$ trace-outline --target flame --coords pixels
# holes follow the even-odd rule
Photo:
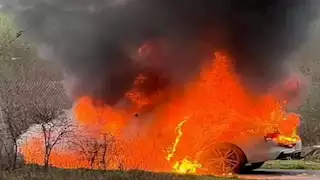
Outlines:
[[[197,169],[202,167],[202,165],[196,161],[192,162],[194,161],[189,161],[188,159],[184,159],[180,162],[178,161],[174,164],[173,168],[173,172],[179,173],[179,174],[196,173]]]
[[[177,160],[173,167],[173,170],[171,171],[182,174],[191,173],[196,173],[197,169],[202,167],[202,166],[199,162],[195,161],[191,161],[185,158],[181,162]],[[182,136],[183,136],[182,126],[187,122],[188,118],[184,118],[186,119],[182,121],[176,126],[177,136],[174,142],[171,152],[168,153],[167,158],[166,156],[167,161],[169,161],[173,158],[175,153],[177,150],[177,148]]]
[[[152,94],[145,93],[140,89],[148,79],[148,74],[141,74],[137,77],[130,90],[124,95],[124,99],[131,103],[130,108],[112,107],[105,105],[95,105],[91,97],[83,97],[78,100],[77,105],[74,109],[77,120],[91,128],[98,128],[95,133],[107,132],[116,138],[115,144],[107,169],[117,169],[121,167],[128,169],[139,169],[160,172],[194,173],[201,174],[197,170],[203,168],[204,164],[203,153],[215,143],[226,142],[250,142],[251,137],[262,137],[266,134],[280,131],[282,135],[278,137],[278,142],[293,143],[299,141],[295,130],[299,124],[299,117],[295,114],[289,114],[285,111],[284,103],[271,94],[256,96],[242,86],[241,81],[234,71],[232,63],[225,54],[216,53],[214,59],[209,63],[204,65],[199,76],[189,83],[182,91],[172,92],[159,91]],[[84,168],[91,168],[81,155],[76,152],[66,149],[59,149],[53,151],[51,163],[55,167],[68,168],[78,166]],[[27,163],[41,163],[41,156],[37,156],[38,159],[31,159],[31,152],[41,146],[33,145],[23,151]],[[133,117],[133,112],[144,112],[146,116],[137,118]],[[157,107],[151,111],[143,111],[151,105]],[[70,156],[61,156],[69,152]],[[209,174],[216,173],[212,169]],[[73,166],[68,162],[73,161]],[[62,157],[65,161],[60,160]],[[77,159],[74,157],[82,157]]]
[[[177,147],[183,134],[182,130],[182,126],[187,122],[187,120],[183,120],[185,121],[180,122],[177,126],[176,130],[178,134],[173,145],[171,152],[167,155],[166,159],[169,161],[170,161],[177,149]]]
[[[301,140],[297,133],[296,128],[300,123],[299,117],[300,116],[294,113],[290,113],[292,114],[288,114],[284,120],[280,121],[278,129],[280,134],[278,137],[277,135],[276,142],[279,144],[290,146],[292,147],[294,145],[299,141]]]
[[[293,147],[297,142],[301,140],[299,136],[298,136],[296,132],[294,132],[291,136],[287,136],[281,135],[276,138],[276,142],[281,145],[286,145],[290,147],[290,146]]]
[[[40,138],[32,138],[25,144],[21,147],[19,151],[23,153],[25,162],[29,164],[33,164],[44,165],[44,155],[45,157],[44,148],[44,143],[42,139]],[[50,165],[56,166],[57,167],[61,167],[61,166],[66,169],[88,168],[89,167],[88,163],[80,158],[78,154],[72,154],[67,152],[54,150],[51,154],[50,159]]]
[[[94,106],[92,99],[89,97],[84,97],[79,100],[78,105],[75,107],[75,111],[79,113],[76,114],[76,119],[81,119],[83,123],[91,125],[93,127],[101,127],[102,130],[109,133],[115,135],[124,127],[126,123],[126,119],[125,114],[115,110],[108,106],[106,106],[98,107]],[[108,119],[112,119],[113,120],[107,123],[106,123]]]
[[[151,103],[149,99],[144,96],[137,88],[133,88],[132,90],[126,93],[126,97],[127,97],[135,104],[136,104],[138,109],[143,107]],[[147,79],[148,78],[141,74],[139,74],[136,78],[134,82],[134,86],[138,86],[144,83]]]

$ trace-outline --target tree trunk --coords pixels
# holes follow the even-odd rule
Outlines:
[[[15,170],[17,161],[17,156],[18,150],[17,143],[18,142],[14,141],[14,145],[13,154],[14,152],[13,157],[13,161],[11,169],[14,170]]]
[[[107,144],[107,139],[105,135],[104,138],[103,150],[102,154],[103,152],[101,161],[103,169],[104,170],[106,170],[107,166],[106,160],[107,148],[108,147]]]
[[[95,154],[91,159],[90,166],[92,170],[94,168],[95,156]]]
[[[49,166],[49,162],[51,151],[49,148],[46,148],[46,151],[44,159],[44,169],[47,170],[48,170]]]
[[[49,165],[49,161],[48,160],[47,155],[45,155],[44,164],[44,169],[47,170],[48,170]]]

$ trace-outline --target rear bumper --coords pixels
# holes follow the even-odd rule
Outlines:
[[[288,154],[284,153],[280,153],[280,154],[277,158],[277,160],[284,160],[293,159],[298,160],[304,158],[301,156],[301,152],[295,152],[293,153]]]
[[[247,158],[248,163],[265,162],[265,161],[281,159],[283,160],[290,159],[301,159],[302,142],[300,141],[293,147],[286,147],[280,146],[276,143],[272,141],[260,141],[262,142],[257,144],[259,144],[252,148],[243,149]]]
[[[277,157],[276,159],[278,160],[295,159],[301,159],[302,143],[300,140],[294,147],[290,148],[283,149]]]

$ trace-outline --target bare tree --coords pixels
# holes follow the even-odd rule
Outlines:
[[[71,142],[73,146],[73,148],[82,158],[83,159],[88,162],[88,167],[90,167],[90,169],[94,169],[94,164],[97,158],[99,151],[99,144],[97,140],[93,138],[77,137],[77,139],[75,139],[72,141]]]
[[[6,164],[12,169],[15,169],[17,165],[18,151],[18,146],[17,141],[20,136],[28,127],[28,107],[23,104],[18,100],[19,95],[22,91],[21,87],[13,84],[2,84],[0,87],[0,115],[1,113],[0,127],[1,135],[0,140],[2,145],[2,149],[6,157]]]
[[[68,118],[62,116],[62,111],[57,108],[53,108],[48,106],[44,107],[38,107],[34,109],[31,112],[31,116],[37,123],[41,125],[41,129],[43,137],[44,145],[44,168],[47,170],[49,166],[51,153],[54,147],[61,141],[73,132],[73,125],[69,120]]]
[[[61,78],[60,72],[56,69],[55,69],[53,64],[47,61],[42,61],[38,58],[34,49],[27,43],[20,38],[24,32],[14,29],[14,25],[9,17],[2,14],[0,16],[1,25],[0,32],[0,117],[0,158],[1,164],[7,161],[6,166],[8,165],[12,168],[16,167],[18,153],[17,150],[17,140],[20,135],[36,122],[30,116],[40,115],[40,112],[31,113],[33,109],[44,110],[38,105],[39,100],[42,101],[41,105],[54,104],[54,103],[62,109],[66,108],[63,104],[66,99],[64,91],[60,82]],[[49,124],[47,123],[44,127],[48,129]],[[42,100],[46,98],[46,102]],[[50,142],[53,138],[49,138]]]
[[[11,167],[12,170],[16,168],[17,166],[18,150],[18,146],[17,141],[23,131],[26,129],[27,125],[27,116],[25,111],[23,107],[21,106],[11,106],[11,107],[7,105],[2,108],[2,116],[4,123],[4,127],[3,131],[6,131],[5,135],[1,137],[1,141],[5,149],[8,159],[8,163]]]
[[[78,133],[75,138],[72,138],[71,145],[72,143],[72,148],[87,162],[90,169],[103,169],[103,170],[107,169],[112,155],[113,155],[114,145],[114,138],[110,135],[106,133],[101,133],[99,137],[94,137],[86,135],[79,135],[83,133]]]
[[[110,137],[109,139],[107,134],[103,134],[102,136],[101,153],[100,163],[98,164],[100,164],[100,168],[106,170],[106,169],[108,165],[107,152],[108,154],[108,148],[112,146],[112,140]]]
[[[27,118],[23,106],[15,101],[11,96],[16,95],[17,90],[7,87],[7,83],[10,78],[7,78],[8,74],[12,74],[14,72],[8,73],[8,64],[11,64],[13,56],[15,55],[16,50],[20,49],[20,50],[24,49],[21,43],[18,47],[16,42],[23,33],[23,30],[15,33],[12,29],[8,18],[2,15],[0,17],[1,24],[0,37],[0,84],[1,82],[0,91],[0,115],[1,113],[0,128],[1,135],[0,139],[1,147],[0,151],[1,163],[2,166],[6,165],[6,168],[10,167],[13,170],[16,166],[18,151],[17,144],[17,140],[24,128],[25,123]]]

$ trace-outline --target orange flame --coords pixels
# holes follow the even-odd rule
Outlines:
[[[189,159],[184,159],[180,162],[176,162],[173,167],[173,172],[179,173],[179,174],[196,173],[198,168],[201,168],[202,166],[201,164],[196,161],[193,162],[188,160]]]
[[[187,120],[185,120],[183,121],[178,124],[176,130],[177,128],[177,132],[178,134],[173,145],[171,152],[167,155],[166,159],[169,161],[170,161],[177,149],[177,147],[183,134],[182,129],[181,129],[184,124],[184,122],[185,124]]]
[[[107,106],[94,106],[91,97],[84,97],[79,100],[75,110],[76,118],[82,123],[92,127],[99,127],[101,132],[107,132],[116,137],[116,146],[114,150],[118,157],[113,159],[107,169],[114,169],[124,167],[128,169],[140,169],[154,171],[162,171],[184,173],[197,173],[197,169],[203,167],[199,155],[205,149],[218,142],[247,142],[250,137],[263,136],[278,129],[284,136],[278,141],[288,141],[288,137],[294,137],[290,141],[297,141],[295,131],[300,121],[296,115],[287,115],[282,104],[273,96],[268,94],[261,96],[254,95],[242,86],[240,80],[233,71],[231,62],[224,54],[216,53],[216,58],[210,63],[205,65],[197,79],[189,83],[183,91],[176,93],[181,96],[171,97],[170,101],[163,104],[153,111],[151,116],[136,118],[132,117],[132,111],[138,111],[151,104],[157,104],[162,92],[149,96],[140,92],[136,86],[144,82],[147,76],[139,75],[134,83],[132,89],[123,97],[132,102],[134,108],[128,111]],[[59,152],[52,154],[52,165],[64,168],[71,167],[67,162],[57,161]],[[62,153],[68,152],[74,156],[62,157],[75,162],[76,166],[90,168],[82,161],[76,161],[72,158],[77,156],[76,152],[65,149]],[[34,146],[24,152],[27,163],[41,163],[41,161],[30,158],[30,152],[39,146]],[[168,147],[172,147],[168,153]]]

